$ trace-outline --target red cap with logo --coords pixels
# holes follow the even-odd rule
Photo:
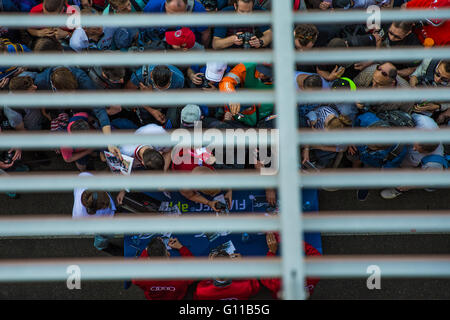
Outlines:
[[[193,32],[188,28],[185,27],[181,29],[176,31],[169,31],[165,33],[166,41],[169,45],[174,45],[188,48],[188,49],[192,48],[195,44],[195,36]]]

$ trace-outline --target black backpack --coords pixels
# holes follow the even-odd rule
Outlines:
[[[377,113],[375,115],[383,121],[387,123],[392,127],[408,127],[412,128],[416,126],[413,119],[410,114],[404,111],[400,110],[391,110],[387,111],[381,111]]]

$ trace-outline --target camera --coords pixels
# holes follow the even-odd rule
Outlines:
[[[251,38],[255,36],[253,33],[247,32],[245,32],[236,36],[238,36],[238,39],[243,40],[243,48],[245,49],[249,49],[251,48],[251,44],[250,46],[249,42],[251,39]]]
[[[207,11],[215,11],[218,7],[218,5],[217,0],[201,0],[201,2]]]
[[[14,156],[14,152],[10,152],[4,151],[0,153],[0,162],[2,162],[6,164],[8,164],[12,163],[12,160]]]
[[[202,82],[202,84],[198,86],[201,88],[210,88],[209,82],[206,78],[205,75],[202,74],[198,76],[201,78]]]
[[[370,34],[366,35],[356,35],[350,36],[344,39],[347,41],[349,47],[363,47],[376,46],[376,39],[374,35]]]

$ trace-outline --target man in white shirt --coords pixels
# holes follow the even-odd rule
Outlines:
[[[428,162],[422,161],[425,157],[432,155],[436,155],[442,158],[444,155],[444,149],[442,143],[438,144],[420,144],[416,143],[409,151],[405,157],[400,167],[403,168],[417,168],[419,167],[423,170],[443,170],[444,168],[442,163],[434,160],[426,161]],[[433,119],[427,116],[419,114],[412,114],[413,119],[417,129],[428,130],[436,130],[440,128]],[[385,199],[392,199],[413,188],[407,187],[396,187],[398,188],[385,189],[381,191],[381,196]],[[433,190],[426,190],[429,191]]]
[[[74,202],[72,214],[72,218],[75,219],[95,217],[113,217],[116,210],[115,204],[111,196],[106,191],[98,191],[88,190],[85,188],[76,188],[74,191]],[[95,235],[94,242],[94,247],[99,250],[106,252],[109,254],[123,256],[123,248],[111,243],[110,240],[114,237],[111,235]],[[78,176],[93,176],[91,173],[83,172]]]

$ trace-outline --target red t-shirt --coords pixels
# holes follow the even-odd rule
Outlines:
[[[437,46],[450,45],[450,20],[446,20],[444,23],[437,27],[430,24],[425,25],[423,28],[419,28],[416,33],[420,41],[423,43],[426,37],[434,39],[434,44]],[[406,7],[409,8],[421,8],[423,9],[428,8],[432,5],[439,8],[450,7],[450,0],[412,0],[409,2],[407,2]]]
[[[281,289],[281,280],[277,278],[275,279],[261,279],[261,283],[271,291],[274,298],[277,299],[279,293]],[[306,287],[305,287],[308,291],[310,296],[312,295],[316,286],[320,279],[314,278],[307,278],[306,281]],[[304,242],[304,249],[306,256],[319,256],[321,255],[318,250],[308,243]],[[267,256],[276,256],[271,251],[267,252]]]
[[[254,279],[249,280],[233,280],[228,286],[221,287],[214,285],[214,280],[206,280],[199,282],[196,288],[194,295],[194,300],[247,300],[258,292],[260,288],[260,284],[258,280]]]
[[[35,6],[30,10],[30,14],[43,14],[43,3],[40,4]],[[64,6],[64,8],[62,12],[60,13],[64,13],[68,15],[71,15],[76,12],[76,9],[74,7],[70,6]],[[66,27],[61,27],[62,30],[69,32],[73,31],[73,29],[70,29]],[[37,29],[41,29],[39,28],[34,28]],[[41,27],[44,28],[46,27]]]
[[[132,280],[132,283],[144,290],[145,295],[146,299],[151,300],[180,300],[184,298],[187,292],[188,288],[193,282],[192,280]],[[188,248],[183,246],[179,251],[181,256],[188,257],[192,257],[193,255]],[[139,258],[148,258],[147,250],[144,250]]]
[[[195,168],[199,166],[205,166],[209,168],[214,170],[212,166],[208,165],[205,161],[210,157],[211,157],[211,153],[205,148],[200,148],[196,149],[189,149],[188,153],[185,157],[183,149],[179,150],[178,156],[179,162],[177,159],[173,159],[171,167],[173,171],[191,171]]]

